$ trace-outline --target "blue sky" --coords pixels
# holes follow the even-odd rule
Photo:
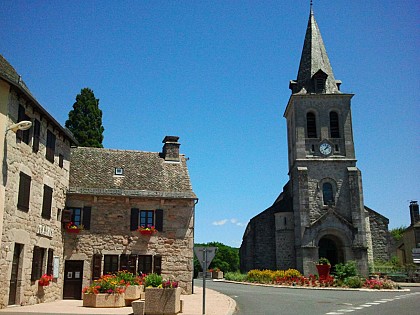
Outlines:
[[[0,52],[16,69],[39,102],[63,125],[78,93],[85,87],[92,88],[103,112],[104,147],[160,152],[164,135],[180,135],[181,151],[190,159],[188,164],[194,190],[200,199],[196,209],[196,242],[219,241],[232,246],[239,246],[247,222],[272,204],[288,180],[285,109],[290,93],[288,81],[296,78],[309,12],[309,1],[16,1],[7,0],[2,2],[0,13]],[[361,0],[315,1],[314,10],[336,78],[343,82],[340,90],[356,94],[352,101],[353,127],[358,166],[362,170],[365,204],[389,218],[391,228],[409,224],[408,201],[419,199],[419,124],[420,76],[419,65],[420,5],[419,1]]]

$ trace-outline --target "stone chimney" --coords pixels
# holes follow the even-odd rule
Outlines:
[[[179,150],[180,144],[178,141],[179,137],[177,136],[165,136],[165,137],[162,142],[164,143],[162,150],[162,156],[165,160],[166,161],[174,161],[179,162]]]
[[[411,225],[413,225],[419,221],[420,221],[419,208],[418,202],[416,201],[411,201],[409,206],[410,210]]]

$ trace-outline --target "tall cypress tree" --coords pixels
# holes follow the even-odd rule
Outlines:
[[[65,125],[73,134],[75,138],[79,143],[80,146],[91,147],[104,147],[102,146],[104,128],[102,125],[102,112],[99,108],[99,99],[96,99],[92,90],[88,88],[82,88],[81,93],[76,96],[76,101],[73,106],[73,108],[69,113],[69,118],[66,122]]]

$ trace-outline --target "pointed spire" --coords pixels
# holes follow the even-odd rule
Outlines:
[[[335,80],[331,65],[322,39],[320,31],[314,16],[312,2],[311,0],[310,7],[310,13],[299,67],[297,80],[289,82],[293,94],[297,93],[301,94],[314,93],[322,93],[327,94],[336,93],[340,93],[339,88],[340,82]]]

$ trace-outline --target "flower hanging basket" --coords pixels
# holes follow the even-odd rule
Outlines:
[[[157,231],[154,226],[150,226],[144,227],[145,226],[141,226],[136,230],[142,235],[149,236],[155,234]]]
[[[53,277],[50,275],[45,274],[42,276],[41,277],[38,282],[38,285],[44,287],[44,286],[48,286],[52,280]]]

